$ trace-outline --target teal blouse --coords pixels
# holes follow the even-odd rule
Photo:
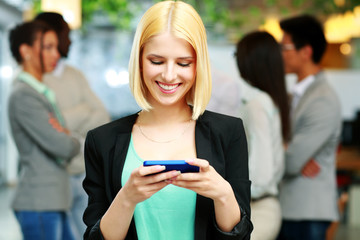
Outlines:
[[[138,203],[135,209],[134,216],[135,224],[139,240],[156,239],[189,240],[194,240],[194,234],[195,211],[196,203],[196,193],[193,191],[175,186],[170,184],[145,201]],[[131,138],[123,170],[122,177],[122,187],[125,184],[133,170],[143,164],[143,160],[137,154],[134,148],[132,137]]]

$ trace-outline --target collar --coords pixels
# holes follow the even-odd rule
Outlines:
[[[295,95],[299,97],[303,95],[310,85],[314,82],[315,78],[315,76],[313,75],[309,75],[309,76],[302,80],[303,81],[298,82],[293,86],[292,91],[293,95]]]
[[[26,83],[36,90],[38,92],[42,94],[48,90],[48,87],[39,81],[30,74],[24,71],[23,71],[19,73],[18,78],[20,80]]]

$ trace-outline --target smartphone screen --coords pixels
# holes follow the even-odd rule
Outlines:
[[[174,170],[181,171],[181,173],[192,172],[199,172],[199,167],[188,164],[185,160],[146,160],[148,161],[144,161],[143,165],[145,166],[162,165],[166,167],[166,168],[163,172]]]

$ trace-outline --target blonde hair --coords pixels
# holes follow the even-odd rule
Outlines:
[[[186,97],[188,104],[193,106],[192,118],[195,120],[204,112],[211,96],[211,82],[210,63],[208,54],[206,32],[201,18],[191,5],[180,1],[163,1],[154,5],[145,12],[138,25],[133,42],[129,65],[130,88],[134,96],[136,101],[141,108],[147,111],[152,108],[146,98],[147,94],[147,89],[142,79],[140,68],[141,55],[145,44],[154,36],[168,31],[176,37],[186,40],[193,48],[196,54],[196,80],[194,85],[188,92]]]

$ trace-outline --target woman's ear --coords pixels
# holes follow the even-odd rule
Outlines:
[[[31,60],[31,47],[29,45],[25,44],[21,44],[19,48],[19,52],[21,56],[22,62],[24,61],[28,61]]]

